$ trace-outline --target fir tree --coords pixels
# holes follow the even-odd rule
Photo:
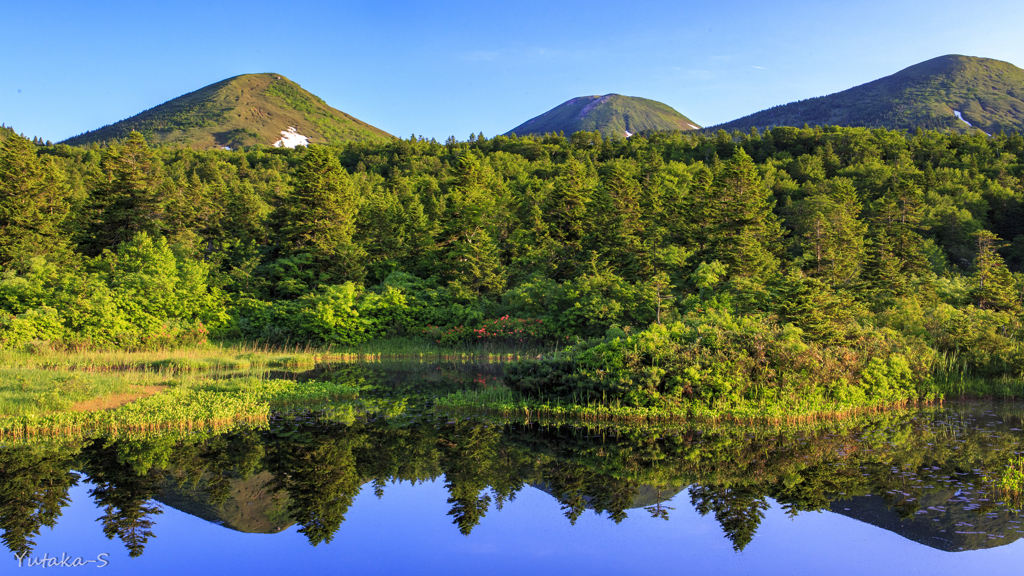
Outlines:
[[[980,309],[993,309],[1018,313],[1021,306],[1020,302],[1021,296],[1015,285],[1014,278],[1005,265],[1001,256],[997,253],[997,249],[1003,245],[999,244],[999,238],[993,233],[984,229],[976,234],[977,248],[977,254],[974,264],[975,269],[971,278],[972,282],[971,296]]]
[[[65,258],[70,251],[70,244],[62,227],[71,209],[70,199],[71,190],[63,173],[52,160],[42,160],[36,156],[36,149],[30,141],[17,135],[13,135],[0,143],[0,266],[11,266],[22,271],[27,270],[28,263],[33,257],[44,256],[58,260]]]

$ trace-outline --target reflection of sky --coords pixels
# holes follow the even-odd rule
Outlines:
[[[107,551],[110,564],[100,574],[321,574],[508,574],[517,576],[589,574],[954,574],[1021,574],[1024,563],[1024,545],[1019,543],[983,551],[948,553],[928,548],[876,527],[832,513],[806,513],[791,520],[776,506],[769,510],[755,536],[743,553],[735,553],[712,516],[700,517],[690,505],[685,491],[676,497],[669,521],[651,518],[642,510],[633,510],[621,525],[587,511],[573,527],[562,515],[557,500],[529,486],[499,512],[492,507],[470,536],[462,536],[446,514],[450,507],[442,481],[414,486],[407,483],[387,486],[383,499],[376,499],[370,486],[364,486],[331,543],[312,548],[294,526],[278,535],[242,534],[201,520],[165,506],[163,514],[155,517],[154,538],[150,540],[141,558],[130,559],[120,541],[107,541],[95,519],[102,515],[87,496],[87,484],[71,489],[72,502],[53,531],[44,528],[32,557],[67,554],[90,558]],[[8,551],[9,562],[0,572],[6,574],[18,564]]]

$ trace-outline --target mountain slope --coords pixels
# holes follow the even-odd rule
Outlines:
[[[168,506],[210,522],[241,532],[270,534],[279,532],[295,523],[288,516],[287,508],[289,501],[266,489],[273,479],[273,474],[263,471],[245,480],[234,478],[227,479],[229,490],[225,501],[215,504],[211,501],[208,489],[211,476],[205,475],[195,485],[183,484],[171,474],[165,476],[161,491],[156,500]]]
[[[752,127],[819,125],[833,125],[913,129],[917,127],[965,129],[972,125],[989,133],[1024,131],[1024,71],[1009,63],[996,60],[956,55],[947,55],[923,62],[886,77],[834,94],[774,107],[721,125],[715,128],[747,130]]]
[[[623,137],[642,131],[690,130],[700,128],[694,122],[665,104],[643,98],[610,94],[602,96],[587,96],[574,98],[518,126],[507,133],[520,135],[553,133],[562,132],[568,135],[578,131],[599,131],[605,137],[616,135]]]
[[[199,149],[260,144],[271,145],[284,139],[283,146],[306,142],[297,136],[304,136],[311,144],[352,140],[379,140],[389,138],[389,134],[327,105],[323,100],[303,89],[297,84],[278,74],[265,73],[240,75],[205,87],[162,104],[125,120],[67,139],[64,144],[80,145],[126,137],[133,130],[142,133],[151,144],[171,143],[182,144]]]

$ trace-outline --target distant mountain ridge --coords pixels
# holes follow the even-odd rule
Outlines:
[[[920,63],[883,78],[837,93],[774,107],[712,128],[748,130],[752,127],[819,125],[863,126],[872,128],[913,129],[920,127],[932,129],[963,129],[978,128],[991,134],[1001,131],[1024,131],[1024,71],[1010,63],[991,59],[957,55],[946,55]]]
[[[605,137],[627,137],[643,131],[695,130],[701,127],[666,104],[643,98],[608,94],[603,96],[586,96],[574,98],[510,130],[507,134],[526,135],[564,132],[567,136],[578,131],[598,131]]]
[[[301,88],[298,84],[278,74],[262,73],[236,76],[184,95],[124,120],[65,140],[64,144],[79,145],[125,138],[132,130],[142,133],[151,144],[180,144],[199,149],[222,147],[234,148],[256,144],[293,146],[297,144],[339,142],[353,140],[378,140],[390,138],[388,133],[327,105],[322,99]]]

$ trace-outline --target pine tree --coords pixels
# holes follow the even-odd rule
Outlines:
[[[545,221],[548,225],[551,238],[559,245],[556,258],[558,269],[555,278],[560,279],[568,279],[577,275],[589,233],[592,227],[589,223],[591,208],[597,184],[590,167],[571,155],[560,169],[544,208]]]
[[[282,205],[279,219],[282,223],[279,241],[287,254],[305,254],[310,257],[318,283],[329,284],[361,280],[364,275],[365,250],[353,241],[359,209],[355,187],[335,156],[326,148],[312,144],[295,172],[293,189]]]
[[[865,241],[866,225],[858,219],[860,208],[852,182],[846,179],[839,179],[816,185],[804,185],[808,195],[802,200],[794,203],[791,209],[805,272],[821,279],[834,286],[846,286],[856,281],[860,274],[865,256]]]
[[[70,253],[70,246],[63,225],[69,214],[71,190],[64,174],[52,160],[45,161],[37,157],[35,148],[31,142],[17,135],[12,135],[0,143],[0,266],[12,266],[20,270],[26,270],[30,259],[40,256],[46,256],[52,259],[62,259]]]
[[[718,260],[727,266],[731,275],[754,279],[766,279],[778,269],[783,235],[779,219],[773,212],[774,202],[770,191],[762,184],[752,160],[742,149],[737,149],[733,158],[722,164],[717,172],[709,195],[695,199],[694,226],[698,242],[703,248],[700,258],[706,261]]]
[[[1021,307],[1021,296],[1016,288],[1013,276],[1005,265],[1001,256],[997,253],[997,249],[1005,245],[999,244],[999,237],[987,230],[982,230],[976,234],[977,248],[977,254],[974,264],[975,271],[972,276],[972,297],[980,309],[993,309],[1018,313]]]
[[[807,277],[797,271],[792,271],[783,277],[778,312],[781,321],[791,323],[803,330],[809,340],[820,342],[830,346],[842,341],[842,332],[840,328],[849,318],[849,313],[843,302],[819,279]]]
[[[93,219],[90,237],[82,242],[88,253],[97,254],[133,237],[140,231],[145,231],[153,235],[159,235],[159,223],[163,217],[155,186],[161,181],[162,164],[141,134],[133,131],[124,143],[111,146],[103,153],[101,164],[103,178],[91,197]]]
[[[597,225],[591,237],[590,248],[611,264],[618,274],[631,281],[651,272],[650,256],[642,238],[644,227],[640,203],[641,189],[639,185],[620,163],[615,163],[604,179],[597,193],[594,205]]]

